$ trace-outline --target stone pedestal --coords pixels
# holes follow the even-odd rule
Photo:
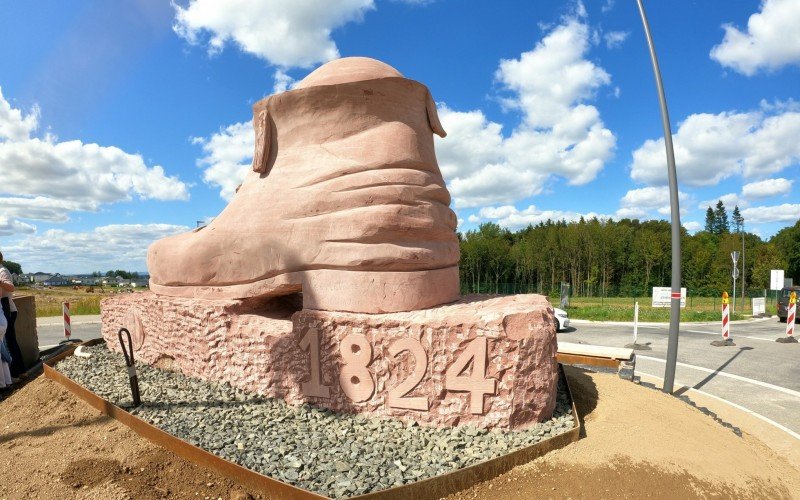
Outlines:
[[[468,296],[456,303],[418,311],[383,314],[366,314],[299,309],[298,301],[286,298],[269,302],[225,300],[203,300],[159,296],[148,292],[107,298],[102,303],[102,332],[111,350],[120,351],[117,333],[122,326],[131,330],[137,360],[207,380],[226,382],[239,388],[294,403],[306,402],[338,411],[389,417],[440,427],[468,424],[488,428],[517,429],[550,417],[555,406],[557,375],[555,324],[551,304],[541,295],[523,295],[500,297]]]

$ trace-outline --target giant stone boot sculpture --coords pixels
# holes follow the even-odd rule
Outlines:
[[[302,290],[304,308],[372,313],[417,310],[455,301],[459,296],[458,249],[455,213],[449,208],[450,198],[436,161],[432,133],[445,137],[430,92],[423,84],[404,78],[396,69],[373,59],[353,57],[328,62],[306,77],[292,90],[271,96],[254,105],[256,148],[252,169],[229,205],[207,227],[155,242],[148,251],[150,287],[156,294],[180,297],[241,299],[291,294]]]
[[[102,304],[102,331],[110,349],[120,350],[116,335],[123,326],[131,332],[137,360],[202,379],[225,382],[249,392],[280,399],[293,404],[309,403],[339,412],[352,412],[441,427],[470,424],[486,428],[522,429],[551,416],[556,403],[557,372],[555,320],[548,298],[535,294],[459,297],[459,250],[450,198],[436,161],[432,134],[444,135],[432,97],[424,85],[405,78],[388,65],[367,58],[347,58],[325,64],[299,83],[295,89],[266,98],[254,106],[256,148],[252,169],[228,206],[208,227],[158,241],[149,248],[148,261],[152,291],[106,298]],[[304,305],[280,298],[301,291]]]

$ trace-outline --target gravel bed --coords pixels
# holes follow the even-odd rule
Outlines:
[[[99,395],[169,433],[226,459],[273,478],[331,497],[342,498],[418,481],[482,462],[568,431],[575,426],[566,390],[560,381],[557,405],[553,419],[521,431],[484,430],[471,426],[442,429],[424,427],[395,420],[334,413],[329,410],[308,405],[292,406],[280,400],[263,397],[222,384],[208,382],[141,364],[137,366],[143,404],[133,410],[129,383],[123,356],[108,350],[104,344],[83,349],[91,358],[70,357],[58,363],[57,370]]]

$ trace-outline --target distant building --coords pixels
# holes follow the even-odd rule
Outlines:
[[[12,280],[15,285],[26,285],[34,283],[33,275],[22,273],[24,274],[12,274]]]
[[[57,273],[51,276],[41,283],[45,286],[65,286],[71,284],[70,280],[66,277]]]
[[[43,283],[52,277],[54,275],[47,273],[38,272],[31,275],[33,277],[34,283]]]
[[[16,274],[12,275],[12,279],[14,280],[15,285],[21,285],[33,283],[34,281],[33,275],[23,273],[23,274],[16,275]]]

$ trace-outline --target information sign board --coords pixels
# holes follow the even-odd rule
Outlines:
[[[653,287],[652,300],[652,307],[671,307],[671,287]],[[680,307],[685,309],[686,301],[686,288],[681,288],[681,296]]]

